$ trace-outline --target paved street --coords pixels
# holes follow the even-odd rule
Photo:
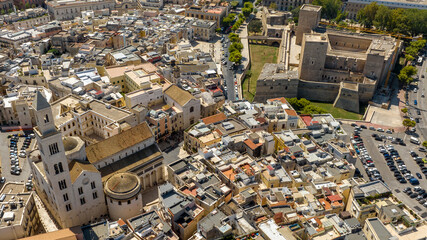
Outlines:
[[[427,65],[427,61],[424,61],[422,66],[417,66],[418,71],[417,76],[418,74],[419,81],[412,83],[409,91],[408,92],[408,104],[409,116],[416,118],[421,118],[419,123],[417,125],[417,131],[420,136],[421,140],[427,140],[427,121],[426,123],[427,115],[427,105],[426,98],[422,96],[423,92],[425,95],[427,86],[426,80],[427,72],[426,73]],[[418,89],[416,93],[414,91],[415,83],[419,84],[418,85]],[[420,110],[421,115],[417,115],[417,110]],[[417,100],[417,105],[414,105],[414,100]],[[421,77],[424,75],[424,78]]]
[[[410,207],[421,216],[427,220],[427,209],[418,203],[415,199],[411,199],[409,196],[402,192],[403,189],[407,187],[414,188],[410,183],[402,184],[397,181],[387,165],[383,155],[379,152],[378,147],[379,143],[384,145],[384,142],[377,141],[371,136],[374,131],[366,129],[362,129],[361,136],[364,142],[365,147],[372,158],[376,168],[378,169],[384,181],[392,190],[393,194],[398,198],[406,205]],[[421,173],[420,167],[416,163],[410,155],[408,151],[412,150],[418,153],[422,158],[426,155],[418,151],[419,145],[416,145],[409,142],[409,138],[407,136],[405,142],[408,146],[402,146],[397,144],[393,144],[388,139],[385,144],[389,145],[390,143],[397,150],[408,169],[415,177],[415,173]],[[359,159],[357,159],[355,164],[367,181],[369,181],[363,165]],[[424,175],[422,173],[422,179],[419,179],[421,185],[418,185],[427,191],[427,181]],[[398,133],[390,134],[375,132],[387,136],[399,137],[405,139],[405,133]],[[342,126],[350,136],[353,132],[354,128],[346,124]]]
[[[17,182],[26,181],[31,173],[28,161],[26,158],[19,158],[19,164],[22,170],[21,175],[12,175],[10,172],[11,166],[9,152],[10,154],[9,143],[9,139],[6,137],[10,134],[18,134],[24,132],[13,132],[9,133],[5,132],[0,132],[0,150],[1,166],[2,176],[6,178],[6,181]],[[25,138],[19,138],[18,145],[18,149],[20,149]],[[31,142],[31,145],[28,149],[29,151],[35,142],[34,138]]]

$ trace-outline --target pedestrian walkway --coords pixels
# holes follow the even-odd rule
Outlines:
[[[44,205],[41,200],[37,194],[34,194],[34,198],[37,209],[40,219],[41,222],[46,232],[51,232],[56,231],[59,229],[58,228],[55,223],[55,222],[52,218],[48,212],[45,208]]]

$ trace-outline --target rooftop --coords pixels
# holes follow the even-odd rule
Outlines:
[[[148,139],[153,137],[152,133],[146,122],[144,122],[128,130],[122,132],[104,140],[100,142],[91,145],[86,148],[87,158],[89,162],[93,164],[98,162],[104,159],[129,148]]]

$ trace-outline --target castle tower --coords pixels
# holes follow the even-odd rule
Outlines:
[[[50,105],[45,98],[40,92],[37,92],[33,105],[35,112],[37,127],[34,128],[39,150],[43,164],[46,179],[50,187],[46,194],[49,199],[50,203],[56,211],[57,221],[62,227],[73,226],[73,192],[69,169],[63,145],[61,132],[56,129]]]
[[[297,45],[301,45],[303,40],[303,37],[304,33],[311,33],[311,31],[317,27],[320,21],[321,17],[321,7],[319,6],[312,5],[308,4],[304,4],[300,9],[299,15],[298,24],[296,32],[296,43]]]

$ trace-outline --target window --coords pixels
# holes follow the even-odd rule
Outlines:
[[[60,163],[58,164],[59,170],[60,172],[64,172],[63,171],[62,163]]]
[[[85,198],[84,197],[80,199],[81,205],[84,205],[85,203]]]
[[[190,112],[194,112],[194,107],[190,107]]]
[[[122,205],[120,200],[119,202],[118,200],[118,205]]]
[[[56,164],[55,163],[54,168],[55,174],[58,174],[59,172],[58,165]]]
[[[97,199],[98,198],[97,193],[98,192],[93,192],[93,199]]]
[[[48,123],[49,122],[49,118],[47,114],[46,113],[44,120],[45,123]]]
[[[71,204],[67,204],[66,206],[66,210],[69,211],[71,211]]]
[[[50,155],[53,155],[59,152],[59,149],[57,143],[52,143],[54,144],[50,144],[49,147]]]
[[[62,180],[58,182],[59,186],[59,189],[62,190],[67,188],[65,180]]]
[[[131,204],[131,200],[128,200],[127,203],[129,206]]]
[[[64,200],[64,202],[68,201],[69,200],[68,195],[66,192],[63,196]]]
[[[94,189],[96,188],[95,182],[91,182],[91,188]],[[114,158],[113,161],[114,163]]]
[[[83,190],[82,187],[79,187],[78,189],[79,195],[82,195],[83,194]]]

